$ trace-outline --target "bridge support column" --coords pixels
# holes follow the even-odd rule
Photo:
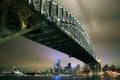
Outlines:
[[[56,12],[57,20],[56,20],[58,23],[59,19],[59,5],[57,3],[56,8]]]
[[[2,15],[0,19],[0,38],[4,37],[3,36],[3,33],[5,24],[6,18],[8,11],[8,7],[6,3],[3,7],[2,11]]]
[[[40,0],[40,14],[44,13],[43,12],[43,0]]]
[[[52,21],[52,1],[54,0],[50,0],[49,3],[49,21]]]

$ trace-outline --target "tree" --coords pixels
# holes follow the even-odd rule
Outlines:
[[[115,71],[116,70],[115,65],[111,65],[110,68],[111,71]]]
[[[103,68],[103,71],[105,71],[109,70],[109,67],[107,63]]]

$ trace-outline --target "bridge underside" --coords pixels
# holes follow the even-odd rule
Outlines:
[[[21,28],[21,23],[20,25],[19,20],[18,16],[19,17],[12,9],[8,10],[8,13],[10,14],[7,15],[5,23],[6,23],[4,29],[6,30],[2,31],[5,33],[1,35],[3,36],[1,37],[5,37],[8,36],[10,38],[9,36],[13,34],[13,36],[16,32],[20,37],[20,35],[22,35],[27,38],[39,43],[40,43],[49,47],[55,49],[64,53],[72,57],[74,57],[88,64],[97,64],[97,62],[94,57],[87,52],[89,51],[87,51],[71,38],[61,30],[57,27],[56,28],[57,24],[50,22],[44,19],[44,15],[41,15],[36,12],[33,8],[29,8],[31,9],[31,15],[32,16],[28,17],[27,24],[28,22],[27,27],[26,29],[33,28],[30,26],[32,26],[36,25],[40,23],[45,23],[41,25],[38,25],[38,28],[28,31],[28,32],[23,30],[23,34],[21,34],[17,33]],[[0,16],[2,16],[2,10],[0,7]]]
[[[80,44],[77,43],[73,41],[75,40],[73,40],[65,34],[58,29],[56,27],[55,29],[53,25],[49,25],[43,28],[41,28],[37,30],[27,33],[24,35],[25,37],[37,42],[47,46],[51,48],[55,49],[64,53],[70,56],[70,57],[74,57],[80,60],[81,60],[86,63],[92,63],[90,62],[96,63],[94,59],[85,49],[78,45]]]

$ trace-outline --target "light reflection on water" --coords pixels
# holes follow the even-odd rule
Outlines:
[[[93,78],[87,77],[80,77],[66,76],[62,76],[57,75],[53,76],[0,76],[0,80],[120,80],[120,76],[114,77],[109,76],[99,77],[91,77]]]
[[[60,80],[60,76],[56,75],[55,77],[54,75],[54,80]]]
[[[70,80],[70,79],[69,75],[68,77],[62,77],[61,79],[61,76],[55,75],[53,79],[56,80],[60,80],[64,78],[66,79],[64,80]]]
[[[102,78],[100,76],[96,77],[91,77],[93,78],[87,77],[82,77],[84,78],[80,77],[75,77],[65,76],[67,77],[63,76],[65,77],[61,76],[63,77],[56,75],[53,77],[53,80],[120,80],[120,76],[115,77],[105,76]]]

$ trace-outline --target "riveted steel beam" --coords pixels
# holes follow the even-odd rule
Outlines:
[[[67,43],[57,44],[53,45],[55,44],[51,45],[49,46],[51,47],[55,47],[53,48],[58,47],[70,46],[70,43],[68,41]]]
[[[46,37],[44,37],[44,38],[40,36],[41,37],[34,38],[32,39],[38,42],[44,42],[48,40],[52,40],[60,37],[60,35],[56,35],[58,36]]]
[[[55,41],[52,40],[51,42],[51,40],[43,44],[47,45],[60,44],[65,43],[69,40],[63,39],[58,39],[60,38],[53,40]]]
[[[50,33],[52,33],[56,30],[49,30],[47,31],[42,31],[41,33],[37,33],[35,34],[31,32],[24,35],[26,36],[24,37],[31,38],[42,36],[44,35],[44,36]]]
[[[41,21],[41,22],[35,25],[30,27],[31,28],[26,29],[22,29],[17,32],[14,34],[8,36],[1,39],[0,40],[0,44],[1,44],[15,38],[20,36],[31,31],[38,29],[47,25],[46,24],[44,21]]]
[[[23,2],[19,1],[16,1],[14,6],[12,10],[16,13],[18,14],[18,18],[20,22],[20,25],[22,29],[25,28],[27,28],[27,18],[31,16],[33,13],[29,7]]]

